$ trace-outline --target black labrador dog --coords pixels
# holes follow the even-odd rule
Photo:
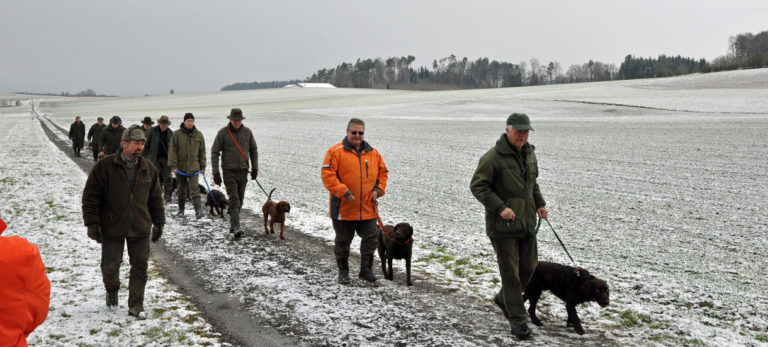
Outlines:
[[[407,223],[399,223],[393,227],[390,225],[385,225],[383,230],[379,226],[378,239],[378,252],[381,262],[382,270],[386,279],[393,280],[393,270],[392,265],[393,259],[405,259],[407,276],[407,285],[412,287],[411,271],[412,243],[413,228]],[[389,269],[387,271],[387,264]]]
[[[228,201],[226,196],[220,191],[215,189],[211,189],[210,194],[207,195],[206,206],[210,206],[210,213],[214,216],[217,214],[223,218],[223,214],[224,210],[228,208]],[[216,211],[216,213],[214,212],[214,208]],[[213,198],[210,196],[213,195]]]
[[[565,302],[567,313],[567,326],[573,326],[578,335],[585,334],[576,310],[576,305],[591,301],[597,302],[602,307],[609,306],[609,288],[606,282],[592,275],[586,270],[559,264],[546,262],[539,262],[532,278],[524,292],[523,300],[529,300],[530,304],[528,310],[532,323],[538,326],[543,326],[535,311],[538,300],[544,290],[549,290],[556,296]]]

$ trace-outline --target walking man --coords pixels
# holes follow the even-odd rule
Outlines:
[[[536,216],[546,219],[548,215],[543,198],[536,180],[539,173],[534,145],[527,143],[529,132],[533,130],[527,115],[513,112],[507,119],[505,133],[496,141],[496,145],[485,153],[480,159],[470,185],[471,192],[485,207],[486,232],[496,253],[502,284],[501,290],[494,296],[494,302],[499,306],[510,323],[512,334],[522,340],[530,337],[531,331],[527,325],[528,316],[523,304],[522,293],[532,276],[537,265]]]
[[[71,124],[69,132],[69,139],[71,139],[75,156],[80,157],[80,152],[83,147],[85,135],[85,126],[82,122],[80,117],[76,115],[75,122]]]
[[[373,257],[377,247],[377,199],[384,195],[388,177],[388,170],[379,152],[363,140],[365,125],[361,119],[353,118],[348,122],[345,138],[327,151],[321,170],[321,178],[330,195],[330,215],[335,233],[335,242],[334,251],[339,271],[338,282],[342,284],[350,283],[348,259],[350,254],[350,245],[356,232],[361,238],[360,250],[361,264],[359,279],[372,283],[377,280],[372,271]]]
[[[145,133],[145,135],[150,128],[151,128],[154,123],[151,118],[152,117],[146,116],[142,121],[142,129]]]
[[[204,137],[200,131],[194,125],[195,120],[192,113],[186,113],[183,122],[178,130],[171,137],[168,159],[168,165],[172,173],[176,175],[178,186],[178,203],[179,209],[177,215],[183,216],[187,195],[191,198],[195,212],[195,217],[199,220],[203,215],[200,192],[198,188],[198,178],[200,174],[205,175],[206,159],[205,142]]]
[[[92,151],[94,162],[98,160],[100,149],[99,145],[99,141],[101,137],[101,131],[105,130],[106,126],[103,122],[103,118],[98,116],[97,123],[95,123],[91,126],[87,135],[87,139],[90,147]]]
[[[215,184],[220,186],[222,182],[222,176],[219,170],[219,159],[221,155],[221,171],[223,171],[223,181],[228,197],[228,204],[230,216],[230,231],[236,239],[242,236],[243,232],[240,226],[240,213],[244,199],[245,190],[248,180],[249,166],[251,170],[251,179],[256,180],[258,173],[258,160],[257,145],[251,130],[242,124],[244,117],[240,108],[233,108],[228,116],[229,122],[226,126],[219,130],[211,148],[211,158]]]
[[[83,219],[88,231],[88,237],[102,244],[101,267],[106,294],[106,303],[108,307],[116,307],[118,303],[118,291],[120,287],[119,271],[123,256],[123,250],[126,243],[131,266],[129,284],[128,313],[140,319],[147,318],[143,308],[144,290],[147,279],[147,267],[150,250],[149,240],[156,241],[161,237],[165,220],[163,201],[156,168],[141,155],[146,138],[140,127],[135,125],[124,132],[121,138],[122,149],[120,153],[108,155],[93,166],[87,180],[82,197]]]
[[[119,153],[122,135],[125,129],[121,124],[122,122],[119,116],[113,116],[110,121],[110,126],[101,132],[101,136],[99,142],[100,150],[99,157],[103,157],[107,155]]]
[[[158,119],[158,125],[149,129],[146,133],[147,137],[143,151],[143,156],[151,161],[155,165],[158,170],[160,184],[164,191],[164,199],[166,203],[170,203],[171,199],[172,186],[171,171],[168,162],[168,155],[173,132],[169,127],[171,123],[168,117],[164,115]]]

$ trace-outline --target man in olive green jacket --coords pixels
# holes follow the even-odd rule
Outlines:
[[[495,250],[502,283],[502,287],[493,300],[502,310],[512,327],[512,333],[520,339],[527,339],[532,334],[527,325],[528,318],[522,299],[522,293],[530,280],[537,265],[537,244],[535,234],[537,213],[540,218],[547,218],[546,204],[541,194],[536,180],[538,176],[538,167],[533,145],[527,142],[529,130],[533,130],[527,115],[518,113],[508,116],[506,131],[491,149],[481,157],[469,187],[473,194],[485,207],[486,232]]]
[[[82,208],[84,223],[87,227],[89,237],[102,244],[101,269],[105,288],[107,293],[106,302],[108,307],[116,307],[118,303],[118,291],[120,287],[119,272],[123,256],[124,243],[127,245],[131,268],[130,273],[128,306],[130,315],[142,319],[146,317],[143,307],[144,291],[147,279],[147,270],[150,246],[149,240],[156,241],[161,237],[165,219],[163,202],[156,169],[149,161],[140,156],[145,140],[144,132],[136,125],[125,131],[121,139],[122,152],[108,156],[94,164],[88,177],[82,196]]]
[[[110,125],[105,129],[101,131],[99,144],[100,148],[99,156],[103,157],[107,155],[118,153],[120,149],[121,138],[125,129],[121,124],[122,122],[118,116],[113,116],[110,121]]]
[[[179,207],[178,216],[183,216],[186,198],[189,195],[193,203],[196,218],[200,219],[203,215],[200,193],[198,187],[198,178],[200,174],[205,175],[206,161],[206,154],[204,137],[200,131],[196,129],[194,123],[195,119],[192,113],[186,113],[184,117],[184,121],[178,130],[174,132],[171,141],[168,158],[168,165],[172,173],[176,175],[178,186],[177,194]]]
[[[219,156],[221,156],[221,168],[223,172],[223,181],[229,198],[228,205],[230,216],[230,233],[233,233],[236,239],[244,235],[240,227],[239,217],[244,198],[245,189],[248,181],[249,161],[250,158],[251,179],[256,180],[258,173],[258,156],[256,142],[251,130],[242,124],[244,117],[240,108],[233,108],[228,117],[229,121],[227,125],[218,131],[211,149],[211,158],[215,184],[220,186],[222,182],[222,176],[219,170]]]

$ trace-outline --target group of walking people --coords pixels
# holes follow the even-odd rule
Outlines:
[[[144,318],[143,297],[150,240],[157,241],[161,236],[165,222],[164,203],[170,201],[170,175],[175,173],[178,184],[179,215],[183,215],[187,196],[191,200],[198,219],[202,215],[198,177],[205,174],[207,165],[204,135],[195,127],[193,113],[186,113],[178,131],[168,129],[170,122],[166,116],[161,116],[156,127],[132,126],[122,132],[117,150],[107,146],[110,137],[103,134],[97,148],[104,157],[93,166],[83,193],[83,216],[89,237],[102,244],[102,270],[108,306],[113,307],[118,304],[119,268],[124,244],[128,245],[131,267],[128,304],[129,314]],[[528,143],[529,131],[533,131],[527,114],[515,113],[507,117],[505,131],[490,150],[481,157],[470,184],[470,191],[485,208],[486,233],[496,253],[502,287],[493,299],[511,325],[511,333],[522,340],[531,336],[522,294],[536,267],[538,255],[535,232],[536,218],[547,218],[546,204],[537,183],[538,169],[534,146]],[[378,245],[377,200],[385,195],[389,173],[380,153],[364,139],[365,124],[361,119],[353,118],[347,123],[346,136],[327,151],[321,167],[321,179],[329,194],[329,213],[335,233],[334,252],[337,263],[339,284],[349,284],[350,245],[356,233],[361,239],[360,248],[361,260],[359,279],[370,283],[377,280],[372,271],[374,253]],[[211,166],[215,184],[226,186],[230,213],[230,231],[236,239],[243,235],[239,217],[248,177],[256,180],[258,173],[256,142],[250,129],[244,126],[242,110],[236,108],[231,110],[228,124],[217,132],[211,149]],[[113,130],[121,127],[119,118],[112,117]],[[152,120],[147,117],[143,123],[152,126]]]

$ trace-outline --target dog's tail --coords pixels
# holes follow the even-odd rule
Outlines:
[[[272,194],[276,189],[277,188],[273,188],[270,192],[268,196],[268,201],[271,200],[271,196]]]

